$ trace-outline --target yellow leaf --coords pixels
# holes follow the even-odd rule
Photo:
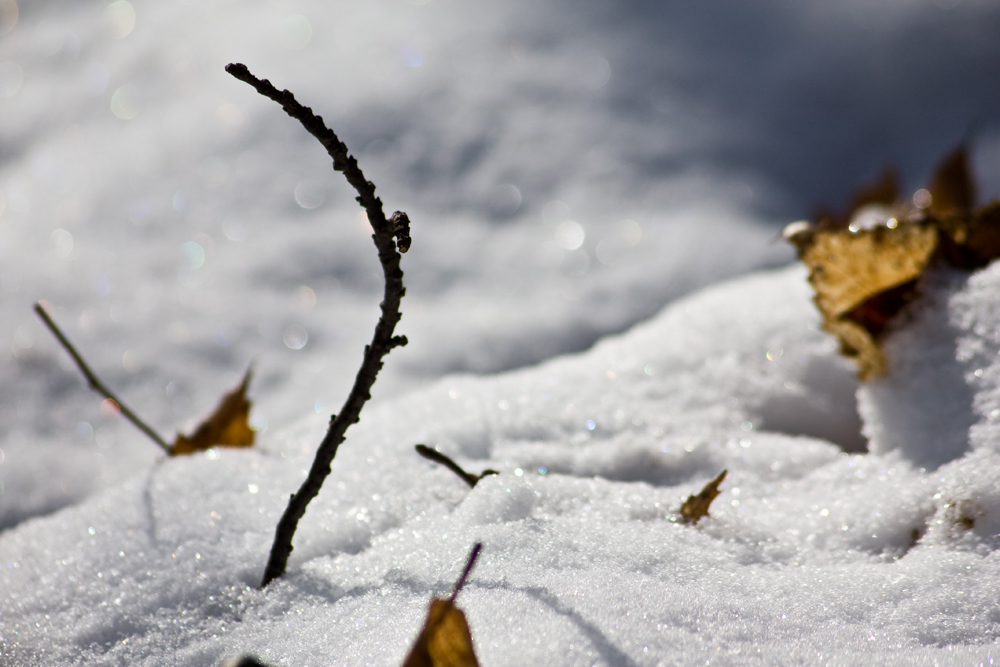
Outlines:
[[[471,636],[464,613],[450,599],[434,598],[430,604],[426,621],[422,630],[404,662],[402,667],[479,667],[473,648]]]
[[[884,356],[877,344],[889,321],[912,296],[916,278],[925,270],[938,245],[938,232],[935,226],[920,222],[897,221],[895,228],[880,226],[869,229],[818,229],[796,234],[791,239],[799,248],[799,257],[809,269],[809,280],[815,291],[815,301],[823,317],[823,328],[840,339],[842,354],[857,361],[860,378],[865,379],[884,374],[887,366]]]
[[[251,371],[248,369],[239,387],[225,395],[212,415],[203,421],[191,436],[178,435],[170,452],[172,456],[192,453],[205,450],[215,446],[240,447],[251,447],[254,442],[255,432],[249,427],[248,418],[251,405],[245,396],[251,377]]]
[[[725,478],[727,474],[727,470],[723,470],[717,477],[706,484],[702,491],[697,494],[691,494],[682,505],[680,511],[682,522],[695,524],[702,518],[709,515],[709,507],[716,497],[721,493],[718,487]]]
[[[911,202],[898,199],[898,186],[894,171],[887,169],[875,183],[863,188],[856,193],[846,216],[826,213],[819,215],[815,224],[794,223],[786,228],[784,237],[797,247],[799,257],[809,269],[809,280],[815,291],[815,302],[822,315],[824,329],[838,338],[842,353],[856,362],[862,381],[888,373],[888,364],[879,344],[893,319],[916,294],[918,279],[937,258],[959,268],[969,269],[983,266],[1000,255],[1000,201],[974,210],[975,192],[966,150],[962,145],[947,155],[936,169],[927,190],[918,191]]]
[[[464,569],[455,586],[449,599],[433,598],[430,604],[426,621],[412,648],[403,663],[403,667],[479,667],[473,648],[471,636],[464,613],[456,607],[454,601],[464,585],[482,549],[482,543],[476,543],[472,549]]]

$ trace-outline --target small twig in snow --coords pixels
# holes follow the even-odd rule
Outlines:
[[[92,371],[78,352],[55,323],[39,301],[34,308],[36,312],[49,329],[70,355],[84,376],[91,388],[113,402],[123,415],[167,453],[171,454],[171,447],[150,427],[144,422],[102,383]]]
[[[494,475],[499,475],[498,471],[490,469],[485,470],[479,475],[469,473],[459,466],[456,462],[446,455],[438,451],[418,443],[415,447],[416,452],[423,457],[429,460],[444,466],[455,474],[471,487],[475,487],[479,480],[487,476]]]
[[[311,109],[300,104],[289,90],[278,91],[268,80],[257,79],[244,64],[234,63],[226,66],[226,72],[252,86],[262,95],[280,104],[287,114],[301,123],[305,129],[318,139],[333,159],[333,169],[341,172],[358,193],[357,200],[366,211],[385,279],[384,297],[381,306],[381,316],[376,326],[370,345],[366,346],[362,364],[356,376],[354,385],[339,414],[332,416],[327,433],[320,445],[309,473],[298,492],[291,496],[287,507],[276,528],[275,538],[261,584],[262,588],[285,573],[288,559],[293,549],[292,541],[297,525],[310,501],[318,494],[326,477],[330,474],[332,462],[349,426],[359,421],[361,409],[370,397],[370,391],[383,364],[382,360],[393,348],[406,345],[407,337],[392,335],[400,318],[399,303],[405,293],[400,266],[400,253],[409,250],[409,221],[405,213],[397,212],[387,221],[381,201],[374,193],[376,186],[365,178],[354,157],[349,154],[346,146]]]

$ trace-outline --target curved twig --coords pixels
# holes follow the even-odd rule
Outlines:
[[[326,127],[321,117],[296,101],[293,94],[286,90],[279,91],[269,81],[256,78],[244,64],[235,63],[226,66],[225,70],[236,78],[253,86],[260,94],[279,103],[288,115],[297,120],[322,144],[333,159],[333,169],[342,173],[358,193],[357,200],[366,211],[385,279],[385,286],[380,318],[376,326],[371,343],[365,348],[364,357],[352,389],[339,414],[332,416],[327,433],[320,445],[309,473],[297,493],[291,495],[289,503],[276,528],[275,538],[261,584],[262,588],[285,573],[288,559],[293,549],[292,538],[309,502],[318,494],[325,479],[330,474],[332,462],[349,426],[359,420],[361,410],[370,397],[370,391],[382,366],[382,360],[392,349],[407,344],[406,336],[393,336],[394,329],[400,318],[399,303],[405,292],[399,254],[409,248],[409,221],[405,213],[397,212],[387,221],[373,183],[366,180],[355,159],[333,131]]]
[[[125,417],[164,450],[167,454],[171,454],[172,448],[149,426],[144,422],[102,383],[91,370],[82,357],[59,328],[39,301],[33,308],[45,324],[70,355],[87,381],[89,387],[115,403],[121,413]]]
[[[484,477],[492,475],[499,475],[498,471],[490,469],[486,469],[479,475],[467,472],[453,460],[446,455],[436,450],[418,443],[415,447],[416,452],[423,457],[438,464],[442,465],[454,473],[472,488]]]

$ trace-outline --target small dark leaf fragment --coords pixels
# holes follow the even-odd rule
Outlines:
[[[697,494],[690,495],[680,508],[681,520],[685,523],[697,524],[700,519],[709,515],[709,508],[714,499],[720,495],[719,486],[725,478],[727,474],[727,470],[723,470],[716,478],[707,483],[703,489]]]
[[[931,196],[929,211],[933,216],[940,219],[955,215],[968,215],[975,205],[975,186],[971,174],[967,150],[963,143],[956,148],[944,158],[938,166],[927,189]]]

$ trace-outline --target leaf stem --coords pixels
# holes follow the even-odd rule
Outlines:
[[[167,454],[171,454],[171,447],[149,426],[144,422],[102,383],[92,371],[79,353],[55,323],[40,302],[35,304],[34,309],[45,324],[70,355],[87,381],[91,388],[116,404],[121,413],[139,429],[164,450]]]
[[[469,556],[464,569],[459,579],[454,586],[450,600],[453,603],[464,586],[469,575],[483,547],[482,542],[478,542],[474,546]]]

